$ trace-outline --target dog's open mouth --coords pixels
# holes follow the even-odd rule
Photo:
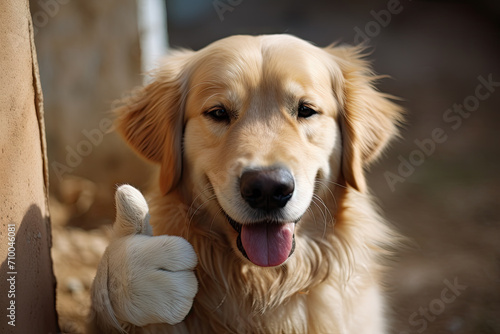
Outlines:
[[[256,265],[263,267],[270,267],[282,265],[293,253],[295,248],[295,226],[298,221],[285,223],[279,223],[267,221],[249,224],[241,224],[237,222],[230,217],[226,215],[228,220],[231,225],[238,233],[237,242],[237,246],[241,253],[249,260]]]

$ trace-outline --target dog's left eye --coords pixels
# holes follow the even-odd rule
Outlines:
[[[298,117],[301,118],[308,118],[317,113],[316,111],[307,105],[303,104],[300,104],[298,110]]]
[[[218,122],[229,122],[230,118],[229,114],[225,108],[221,107],[216,107],[207,111],[206,114],[208,116],[214,120]]]

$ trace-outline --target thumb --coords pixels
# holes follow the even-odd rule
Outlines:
[[[116,219],[113,229],[114,227],[115,237],[122,237],[127,235],[140,234],[145,234],[152,235],[152,230],[149,224],[149,211],[147,203],[140,191],[129,185],[121,185],[117,190],[115,195],[116,207]]]

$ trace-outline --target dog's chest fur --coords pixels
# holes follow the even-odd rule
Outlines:
[[[165,325],[152,325],[144,328],[144,333],[377,333],[383,333],[382,302],[377,284],[380,268],[376,260],[383,253],[376,239],[391,231],[380,222],[375,221],[376,215],[369,200],[355,193],[344,192],[337,200],[342,210],[335,225],[319,235],[297,235],[297,251],[284,266],[277,268],[260,268],[244,262],[234,254],[226,238],[206,230],[197,228],[197,224],[206,224],[209,218],[201,214],[189,219],[186,207],[172,199],[156,197],[151,200],[152,217],[170,217],[171,222],[166,223],[157,218],[151,221],[156,234],[179,235],[186,238],[194,247],[199,259],[197,270],[199,290],[190,313],[182,323],[175,326]],[[355,197],[359,205],[342,207],[342,203],[350,202]],[[370,231],[378,226],[380,230],[370,236]],[[362,224],[373,224],[372,228],[368,229]],[[350,239],[356,234],[356,240]]]

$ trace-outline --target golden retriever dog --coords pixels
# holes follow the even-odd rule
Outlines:
[[[396,134],[403,112],[387,95],[374,89],[375,76],[359,47],[335,46],[320,48],[290,35],[267,35],[263,36],[234,36],[220,40],[198,51],[173,51],[159,67],[152,82],[125,99],[117,109],[117,129],[136,152],[159,166],[159,177],[146,201],[135,188],[125,185],[116,190],[117,216],[114,228],[115,236],[101,260],[92,289],[91,331],[141,333],[326,333],[373,334],[386,333],[382,279],[385,260],[399,239],[376,210],[367,189],[364,170],[380,153],[390,138]]]

